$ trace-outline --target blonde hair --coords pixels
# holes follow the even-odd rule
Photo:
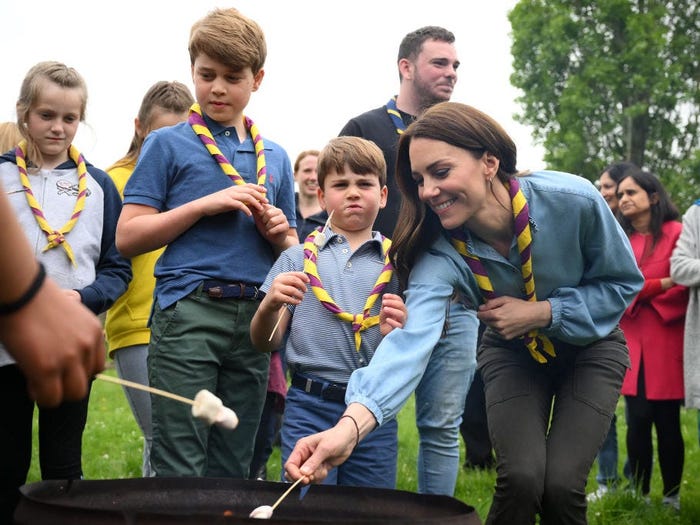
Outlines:
[[[378,177],[380,186],[385,186],[387,177],[386,170],[386,163],[383,153],[374,142],[359,137],[349,136],[341,136],[333,139],[322,149],[319,155],[317,169],[318,184],[323,189],[326,176],[329,172],[344,173],[346,165],[355,173],[363,175],[373,174]]]
[[[27,158],[32,160],[34,166],[39,167],[43,164],[43,158],[36,144],[26,129],[26,125],[30,112],[37,102],[46,82],[52,82],[65,89],[78,89],[82,94],[79,119],[81,123],[85,121],[88,94],[86,84],[82,76],[73,68],[57,61],[45,61],[36,64],[27,72],[21,86],[19,97],[16,104],[17,124],[22,135],[27,141]]]
[[[134,163],[138,158],[146,135],[153,130],[152,125],[158,109],[167,113],[180,114],[185,113],[195,101],[188,87],[178,81],[159,81],[152,85],[143,97],[137,116],[141,125],[142,133],[135,131],[127,153],[119,160],[112,165],[108,170],[121,166]]]
[[[313,156],[318,157],[321,151],[312,149],[310,150],[305,150],[299,153],[295,160],[294,167],[294,173],[296,174],[299,170],[301,161],[305,158],[309,156]]]
[[[3,153],[13,148],[21,141],[23,137],[16,123],[9,121],[0,123],[0,153]]]
[[[191,29],[188,49],[192,66],[199,54],[204,54],[236,71],[250,67],[255,76],[264,66],[267,51],[264,34],[260,26],[254,21],[244,16],[235,8],[228,9],[215,9],[194,24]]]

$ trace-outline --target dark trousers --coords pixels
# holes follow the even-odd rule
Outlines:
[[[652,425],[656,428],[659,462],[663,483],[663,495],[669,496],[678,494],[680,487],[684,463],[684,445],[680,420],[681,400],[646,400],[644,370],[642,365],[639,373],[638,396],[626,396],[627,445],[630,469],[633,481],[643,495],[649,494],[653,460]]]
[[[248,478],[253,446],[266,394],[270,359],[269,354],[256,351],[250,339],[250,322],[259,304],[255,301],[232,299],[212,299],[200,288],[163,311],[156,303],[151,323],[151,336],[148,359],[149,381],[150,386],[192,398],[202,389],[208,390],[221,399],[224,405],[234,410],[239,418],[239,424],[235,430],[212,426],[192,417],[190,409],[182,403],[156,395],[151,396],[152,409],[153,443],[151,453],[151,466],[159,477],[198,476]]]
[[[505,341],[488,328],[482,339],[477,358],[484,382],[489,428],[497,459],[497,477],[495,494],[485,525],[534,524],[539,513],[542,525],[563,524],[587,524],[585,487],[592,464],[609,428],[629,359],[624,337],[620,329],[586,346],[574,346],[553,340],[558,355],[545,364],[535,362],[521,340]]]
[[[31,462],[32,442],[32,429],[34,402],[28,397],[26,380],[20,370],[14,365],[0,367],[0,398],[7,401],[4,406],[6,423],[0,431],[0,449],[3,453],[0,457],[0,523],[11,523],[11,518],[19,498],[19,487],[25,483]],[[38,427],[40,468],[42,479],[80,479],[82,475],[81,457],[82,447],[82,437],[86,422],[89,397],[89,393],[83,400],[72,402],[65,402],[54,408],[39,408]]]
[[[466,451],[465,467],[472,468],[488,469],[494,466],[495,460],[489,435],[483,380],[481,374],[477,369],[466,398],[463,416],[460,426],[460,432],[464,442]]]

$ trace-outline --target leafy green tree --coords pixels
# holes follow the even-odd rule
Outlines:
[[[509,14],[512,29],[513,85],[523,92],[518,101],[523,109],[516,119],[534,128],[535,139],[544,145],[547,165],[573,172],[594,180],[608,163],[620,160],[629,160],[659,175],[679,207],[683,208],[700,195],[700,157],[698,133],[700,101],[700,1],[690,0],[521,0]]]

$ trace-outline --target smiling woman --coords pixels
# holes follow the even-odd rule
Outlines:
[[[406,130],[399,141],[397,175],[403,201],[391,255],[404,288],[409,315],[403,329],[390,332],[383,340],[370,364],[353,372],[347,387],[348,414],[358,422],[361,438],[393,417],[415,387],[444,323],[439,316],[454,295],[478,310],[478,319],[487,326],[476,358],[484,380],[489,424],[497,457],[499,476],[488,519],[493,524],[523,523],[569,515],[572,523],[586,523],[585,481],[614,412],[628,360],[627,346],[617,323],[628,304],[642,287],[642,280],[626,237],[597,190],[589,181],[566,173],[546,171],[517,173],[515,144],[500,125],[485,113],[464,104],[445,102],[433,106]],[[340,420],[331,430],[300,439],[285,466],[289,479],[312,475],[319,481],[326,475],[326,465],[342,463],[357,441],[354,430]],[[550,405],[555,415],[550,424]]]

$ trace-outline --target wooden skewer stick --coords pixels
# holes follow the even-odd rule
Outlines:
[[[274,336],[284,314],[286,307],[286,305],[282,305],[284,306],[280,309],[280,312],[277,320],[274,326],[268,339],[268,342],[270,342]]]
[[[325,234],[325,230],[330,226],[332,217],[334,212],[334,208],[329,214],[328,217],[327,221],[326,221],[322,230]]]
[[[271,506],[272,510],[274,510],[287,496],[304,478],[303,476],[302,476],[293,483],[277,501]]]
[[[191,405],[195,405],[195,401],[191,399],[159,389],[127,380],[103,374],[97,374],[95,377],[102,380],[141,390],[165,397]]]
[[[281,321],[284,314],[284,309],[282,309],[268,339],[268,343],[272,340]],[[323,227],[320,233],[325,235],[325,231],[331,223],[331,219],[335,210],[331,210],[328,216],[328,218]]]

